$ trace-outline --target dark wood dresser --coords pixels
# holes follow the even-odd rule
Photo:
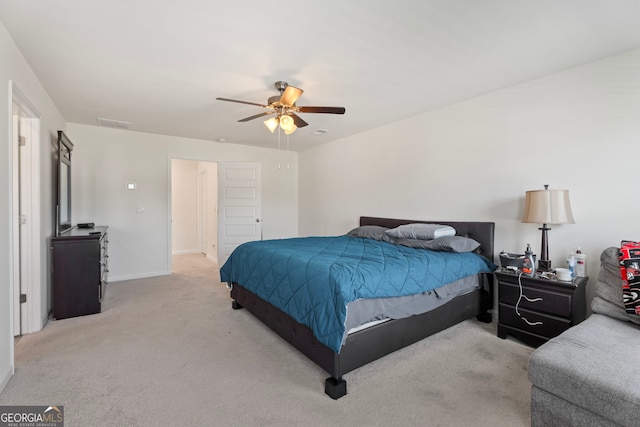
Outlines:
[[[503,339],[511,335],[534,347],[538,346],[584,320],[586,316],[586,302],[585,291],[588,281],[588,277],[578,277],[570,282],[534,277],[508,272],[495,272],[498,281],[499,319],[497,330],[497,336]]]
[[[91,228],[80,228],[74,227],[62,234],[51,238],[51,259],[53,298],[53,320],[98,313],[101,312],[101,303],[106,289],[108,270],[108,238],[106,226],[98,226]]]

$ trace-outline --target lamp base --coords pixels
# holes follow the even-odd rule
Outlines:
[[[538,263],[538,271],[547,272],[551,271],[551,261],[549,260],[544,260],[540,259]]]

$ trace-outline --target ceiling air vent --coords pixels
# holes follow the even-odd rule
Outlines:
[[[122,129],[127,129],[130,127],[131,123],[127,122],[108,119],[102,118],[97,118],[97,121],[98,125],[106,127]]]

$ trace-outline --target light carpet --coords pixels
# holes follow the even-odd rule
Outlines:
[[[324,380],[328,375],[245,310],[233,310],[226,286],[220,283],[216,265],[201,255],[174,256],[174,273],[168,276],[117,282],[108,286],[101,314],[48,322],[43,331],[23,336],[16,344],[16,373],[0,396],[0,405],[64,405],[66,426],[348,426],[528,426],[530,422],[530,385],[527,375],[527,363],[532,349],[516,341],[496,338],[495,325],[469,320],[345,375],[349,393],[337,401],[324,395]]]

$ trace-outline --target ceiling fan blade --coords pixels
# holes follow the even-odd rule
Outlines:
[[[233,102],[238,103],[251,105],[258,106],[266,108],[268,108],[268,106],[267,105],[250,102],[238,100],[231,99],[218,97],[216,100],[226,101],[229,102]]]
[[[339,114],[344,114],[346,110],[344,107],[325,107],[305,106],[301,106],[296,110],[302,113],[316,113]]]
[[[289,115],[293,118],[295,126],[299,128],[309,125],[302,118],[297,115],[293,113],[289,113]]]
[[[290,106],[294,105],[297,100],[303,92],[303,90],[292,86],[287,86],[282,95],[280,99],[280,103],[286,106]]]
[[[248,117],[238,120],[238,122],[245,122],[261,117],[272,114],[276,114],[275,113],[274,111],[268,111]]]

